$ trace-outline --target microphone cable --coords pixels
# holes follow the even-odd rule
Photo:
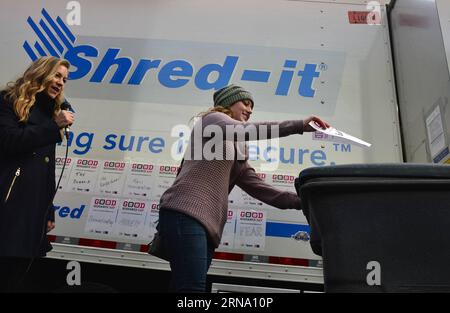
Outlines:
[[[54,196],[53,194],[52,200],[50,204],[50,206],[53,201],[59,188],[60,183],[63,176],[64,170],[66,166],[68,156],[68,152],[69,142],[68,144],[69,137],[69,133],[67,129],[65,128],[64,130],[67,141],[66,145],[64,161],[61,171],[59,179],[55,189]]]
[[[65,152],[65,156],[63,165],[59,179],[50,201],[49,202],[48,207],[47,205],[48,210],[54,210],[53,207],[53,201],[59,188],[60,183],[66,166],[68,156],[68,152],[69,142],[68,143],[69,135],[67,129],[64,129],[65,133],[65,136],[67,140]],[[41,245],[44,238],[48,237],[47,233],[48,233],[47,229],[48,217],[48,213],[45,217],[44,224],[43,234],[41,238]],[[29,265],[25,273],[25,275],[27,274],[31,267],[33,260],[32,260]]]
[[[61,171],[60,176],[58,180],[58,182],[52,196],[48,206],[47,207],[48,209],[53,210],[53,202],[60,185],[61,180],[63,176],[64,171],[67,163],[68,153],[69,143],[68,141],[69,137],[69,133],[66,128],[64,130],[67,141],[66,145],[64,161]]]

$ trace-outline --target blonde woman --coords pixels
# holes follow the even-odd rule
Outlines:
[[[55,191],[55,145],[62,140],[60,130],[74,122],[74,117],[71,112],[59,110],[64,98],[64,87],[67,80],[70,65],[67,61],[53,57],[43,57],[31,64],[21,77],[14,82],[10,82],[4,90],[0,92],[0,253],[0,291],[14,291],[19,286],[34,258],[44,256],[51,248],[45,234],[54,227],[54,215],[51,202]]]
[[[323,128],[328,128],[329,124],[317,117],[311,116],[304,120],[294,120],[279,122],[248,122],[255,106],[252,94],[240,86],[230,85],[215,92],[213,97],[214,107],[200,116],[200,120],[195,125],[191,135],[190,146],[185,154],[185,158],[178,175],[172,186],[161,196],[158,230],[169,257],[172,273],[171,292],[205,292],[207,288],[206,283],[207,273],[215,250],[219,245],[227,218],[228,194],[236,185],[255,198],[281,209],[302,209],[301,202],[296,193],[278,190],[265,183],[248,163],[244,146],[245,141],[286,136],[316,131],[308,123],[314,121]],[[199,139],[195,134],[201,134]]]

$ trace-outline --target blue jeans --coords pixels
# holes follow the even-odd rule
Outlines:
[[[206,229],[195,219],[185,214],[164,208],[160,208],[159,217],[159,231],[169,255],[172,274],[170,289],[171,292],[206,292],[206,285],[207,273],[211,263],[214,251],[214,246],[210,243]]]

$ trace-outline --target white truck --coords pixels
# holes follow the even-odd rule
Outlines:
[[[153,236],[158,216],[158,199],[173,180],[185,147],[192,117],[212,106],[212,92],[229,83],[241,84],[255,95],[255,108],[252,120],[273,120],[300,119],[312,114],[321,116],[335,127],[371,143],[371,149],[363,149],[317,133],[289,137],[273,142],[250,143],[251,162],[265,181],[281,189],[295,191],[293,182],[303,168],[336,164],[387,162],[404,162],[386,1],[339,0],[329,1],[259,0],[165,0],[113,2],[105,0],[89,1],[69,1],[49,0],[37,2],[5,0],[0,15],[1,68],[0,75],[2,84],[12,80],[33,60],[44,55],[64,56],[72,65],[65,94],[76,112],[76,122],[71,128],[70,138],[57,148],[57,179],[62,178],[55,200],[56,227],[49,235],[55,247],[48,257],[36,263],[35,275],[48,273],[45,288],[51,289],[69,284],[101,283],[121,291],[164,291],[169,275],[169,263],[146,254],[146,249]],[[308,241],[309,228],[302,212],[278,210],[252,198],[236,187],[230,195],[229,216],[222,241],[209,271],[213,291],[275,291],[277,287],[287,291],[321,291],[323,282],[320,258],[311,251]],[[82,265],[78,279],[65,279],[74,264]],[[70,151],[61,177],[66,147]]]

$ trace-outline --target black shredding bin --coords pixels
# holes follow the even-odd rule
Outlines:
[[[429,164],[355,164],[309,168],[302,171],[296,181],[296,190],[303,203],[304,211],[311,228],[311,246],[314,252],[323,257],[324,285],[326,292],[412,292],[442,291],[450,292],[450,166]]]

